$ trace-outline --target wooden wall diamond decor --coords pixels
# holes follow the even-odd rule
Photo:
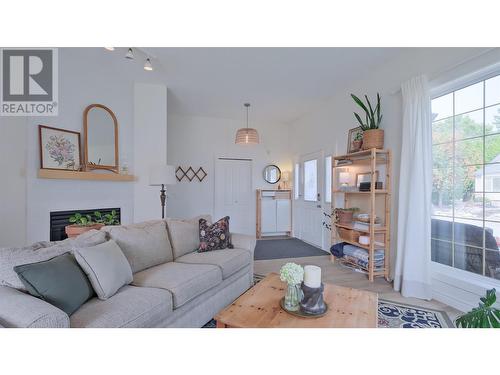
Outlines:
[[[176,177],[179,182],[185,177],[185,172],[181,166],[178,166],[176,170]]]
[[[198,182],[202,182],[203,180],[207,175],[207,174],[202,167],[199,167],[196,173],[192,167],[193,166],[189,166],[187,170],[185,170],[180,166],[178,166],[176,170],[176,177],[179,182],[183,180],[185,177],[190,183],[195,177],[200,181]]]
[[[204,181],[203,180],[207,175],[207,174],[201,166],[196,172],[195,174],[199,181],[200,182]],[[200,176],[201,174],[201,178]]]

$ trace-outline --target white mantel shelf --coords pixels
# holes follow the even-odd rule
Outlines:
[[[127,175],[114,173],[99,173],[91,172],[69,171],[61,170],[39,169],[38,174],[38,178],[47,179],[60,179],[83,180],[106,181],[130,182],[135,180],[135,176],[131,175]]]

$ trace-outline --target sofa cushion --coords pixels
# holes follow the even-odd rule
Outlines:
[[[74,254],[78,263],[88,277],[99,299],[105,300],[112,296],[122,287],[132,282],[133,278],[131,267],[123,253],[115,241],[111,240],[95,246],[75,249]]]
[[[229,248],[233,248],[231,241],[229,227],[230,216],[227,216],[223,218],[212,224],[210,224],[204,219],[199,219],[199,237],[200,243],[198,249],[199,252],[203,252],[224,249]]]
[[[52,242],[45,241],[36,243],[30,246],[22,247],[14,247],[0,248],[0,286],[8,286],[21,291],[26,292],[27,290],[17,275],[14,271],[14,266],[30,263],[45,261],[70,251],[75,247],[80,247],[93,246],[106,241],[109,235],[106,232],[91,230],[72,239],[67,239],[62,241]]]
[[[30,294],[51,304],[70,315],[94,295],[94,291],[87,277],[76,261],[72,254],[67,253],[45,261],[35,263],[16,266],[14,269]]]
[[[185,220],[181,219],[169,218],[166,219],[169,233],[172,244],[174,259],[197,250],[200,244],[199,233],[199,220],[204,219],[211,223],[211,215],[203,215],[194,218]]]
[[[77,310],[70,318],[71,327],[112,328],[124,327],[133,328],[157,327],[162,322],[167,319],[172,310],[172,296],[168,291],[160,289],[150,288],[140,288],[128,285],[121,288],[117,293],[107,300],[101,300],[97,298],[91,299]]]
[[[176,259],[176,262],[192,264],[209,264],[217,266],[221,269],[223,278],[224,280],[252,262],[250,252],[244,249],[225,249],[199,253],[197,252],[188,254]]]
[[[189,264],[183,263],[171,262],[156,266],[135,274],[134,277],[133,285],[144,287],[151,287],[165,289],[171,292],[173,296],[173,305],[174,309],[180,307],[194,298],[222,282],[222,274],[219,268],[216,266],[205,264]]]
[[[132,269],[133,273],[141,271],[147,268],[155,266],[162,263],[169,262],[173,260],[172,250],[168,236],[165,220],[153,220],[135,224],[120,226],[104,226],[101,230],[109,232],[110,238],[114,240],[120,247],[129,262]]]

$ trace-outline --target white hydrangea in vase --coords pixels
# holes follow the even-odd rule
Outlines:
[[[287,263],[281,267],[280,272],[280,280],[287,283],[287,291],[285,295],[284,302],[284,306],[286,310],[293,311],[297,311],[299,308],[299,304],[302,298],[302,291],[300,285],[303,280],[304,276],[304,272],[303,267],[297,264],[293,263]]]

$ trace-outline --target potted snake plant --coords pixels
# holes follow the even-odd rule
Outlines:
[[[380,128],[382,117],[380,100],[380,96],[377,92],[377,103],[374,109],[367,95],[364,95],[366,102],[366,104],[354,94],[350,94],[354,101],[364,112],[365,121],[363,121],[361,116],[354,112],[355,117],[359,123],[363,131],[363,140],[362,149],[365,150],[373,148],[383,149],[384,145],[384,130]]]

